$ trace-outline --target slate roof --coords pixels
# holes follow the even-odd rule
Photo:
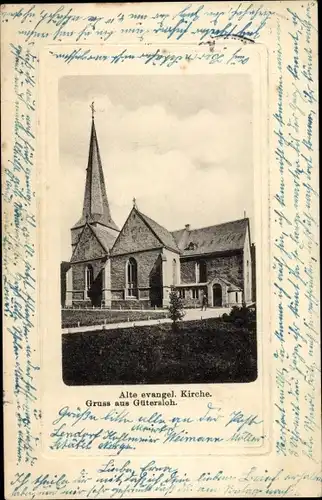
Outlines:
[[[150,228],[160,240],[164,246],[177,252],[181,252],[172,233],[149,217],[137,210],[136,210],[141,217]]]
[[[243,249],[247,229],[249,221],[247,218],[242,219],[221,224],[193,230],[181,229],[177,231],[172,231],[172,234],[183,256],[190,256],[237,250]]]
[[[111,234],[102,228],[91,226],[91,228],[94,232],[99,241],[107,252],[109,252],[113,245],[115,241],[117,236],[115,236]]]
[[[94,120],[92,119],[89,153],[86,174],[86,180],[82,216],[73,227],[73,228],[85,225],[86,222],[91,223],[98,222],[104,225],[112,228],[118,230],[117,226],[113,220],[111,214],[107,197],[103,171]]]
[[[236,286],[237,285],[231,284],[229,288],[228,287],[228,292],[236,292],[241,291],[241,288]]]

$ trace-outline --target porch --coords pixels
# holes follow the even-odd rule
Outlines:
[[[224,309],[226,313],[228,308],[235,306],[242,306],[243,302],[243,290],[235,285],[221,278],[216,277],[209,281],[204,283],[190,283],[177,285],[176,287],[183,302],[185,308],[190,308],[195,309],[201,307],[204,295],[207,294],[208,304],[208,308]]]

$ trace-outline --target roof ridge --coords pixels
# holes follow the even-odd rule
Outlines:
[[[163,226],[153,219],[139,210],[137,209],[136,209],[138,213],[139,213],[144,217],[145,217],[150,220],[152,221],[160,227],[164,229],[169,232],[171,232],[164,226]]]
[[[236,222],[239,222],[249,220],[249,218],[247,217],[245,218],[237,219],[229,221],[222,223],[215,224],[207,226],[195,228],[196,229],[191,229],[187,230],[187,232],[191,232],[195,231],[202,230],[215,227],[217,226],[221,226],[229,224]],[[186,229],[184,226],[183,228],[175,230],[169,231],[172,233],[182,231]]]
[[[170,231],[164,226],[163,226],[153,219],[142,212],[136,208],[134,209],[144,218],[146,223],[150,226],[149,220],[150,221],[168,234],[171,238],[172,242],[171,241],[173,248],[174,248],[178,251],[180,251],[176,241]],[[163,240],[162,235],[156,234],[158,238],[162,243],[164,245],[168,247],[169,245]],[[155,233],[153,226],[149,228]]]

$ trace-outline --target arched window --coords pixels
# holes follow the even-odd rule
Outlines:
[[[137,297],[137,263],[135,259],[134,258],[130,258],[127,264],[127,295],[130,297]]]
[[[94,275],[93,266],[89,264],[90,265],[86,266],[85,273],[85,289],[87,293],[91,288],[93,284],[94,279]]]
[[[173,285],[176,285],[177,283],[177,264],[176,259],[173,259],[172,266],[172,281]]]
[[[203,261],[200,261],[196,262],[196,282],[199,283],[206,283],[207,281],[207,267],[206,262],[202,260]]]

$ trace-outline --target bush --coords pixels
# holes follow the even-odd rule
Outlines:
[[[248,328],[252,331],[256,329],[256,311],[255,307],[253,308],[249,308],[245,306],[240,307],[236,306],[233,306],[231,311],[229,315],[225,313],[222,317],[223,321],[235,324],[237,327],[241,328],[243,327]]]
[[[172,289],[169,296],[170,304],[168,308],[169,312],[169,316],[172,320],[174,325],[176,325],[178,321],[181,321],[185,314],[185,313],[183,309],[183,303],[179,296],[178,292],[174,289]]]

